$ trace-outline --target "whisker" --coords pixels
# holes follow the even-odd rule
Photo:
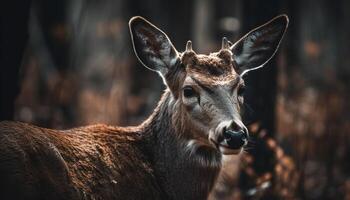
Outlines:
[[[243,155],[246,155],[251,156],[251,153],[247,150],[243,149],[245,150],[242,151]]]
[[[257,145],[253,144],[249,144],[244,148],[256,148]]]
[[[248,142],[256,144],[258,142],[256,140],[248,138]]]
[[[256,148],[253,147],[244,147],[243,150],[248,150],[246,151],[254,149]],[[248,151],[248,153],[249,153],[249,152]]]
[[[244,149],[243,150],[241,153],[245,155],[248,155],[250,153]]]

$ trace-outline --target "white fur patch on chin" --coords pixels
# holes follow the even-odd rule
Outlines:
[[[231,149],[221,145],[219,147],[220,152],[224,155],[236,155],[240,154],[243,150],[243,148],[237,149]]]
[[[208,149],[211,148],[197,140],[193,139],[192,139],[186,142],[184,150],[186,154],[190,157],[190,159],[194,161],[194,163],[198,163],[200,165],[204,167],[216,168],[220,168],[221,166],[221,157],[215,149],[211,150]],[[203,151],[204,148],[208,148],[204,150]]]

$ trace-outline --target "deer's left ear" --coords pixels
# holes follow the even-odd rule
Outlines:
[[[230,48],[233,54],[233,58],[238,69],[238,72],[242,77],[246,72],[257,69],[264,66],[275,54],[286,30],[288,26],[289,21],[287,15],[280,15],[263,25],[254,29],[244,36],[234,44]]]
[[[174,47],[166,34],[148,21],[141,17],[137,16],[130,19],[129,24],[130,31],[132,39],[134,50],[140,62],[146,67],[154,71],[160,72],[164,76],[172,66],[174,66],[179,58],[178,53]]]

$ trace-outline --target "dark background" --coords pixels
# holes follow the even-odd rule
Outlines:
[[[207,53],[219,50],[222,36],[226,36],[233,42],[248,31],[279,14],[286,13],[290,18],[290,25],[278,54],[266,67],[250,73],[246,80],[248,87],[246,94],[247,103],[255,113],[249,120],[255,122],[250,125],[253,140],[250,148],[243,157],[238,175],[230,175],[222,188],[218,186],[212,198],[233,199],[350,199],[350,111],[349,106],[350,84],[350,1],[305,0],[301,1],[291,0],[191,0],[155,0],[151,1],[137,0],[78,0],[74,1],[62,0],[47,1],[43,0],[5,0],[0,3],[0,120],[18,120],[46,127],[62,129],[96,123],[106,123],[116,125],[136,125],[146,118],[155,106],[164,87],[159,76],[140,65],[133,54],[127,23],[131,16],[140,15],[148,19],[167,33],[178,50],[183,52],[187,40],[193,40],[194,50],[198,53]],[[227,166],[228,173],[235,167]]]

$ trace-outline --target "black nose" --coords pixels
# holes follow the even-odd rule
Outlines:
[[[248,137],[247,133],[243,130],[236,131],[230,130],[224,130],[223,137],[224,135],[224,139],[230,148],[234,149],[238,149],[242,147],[246,142],[248,138]]]

